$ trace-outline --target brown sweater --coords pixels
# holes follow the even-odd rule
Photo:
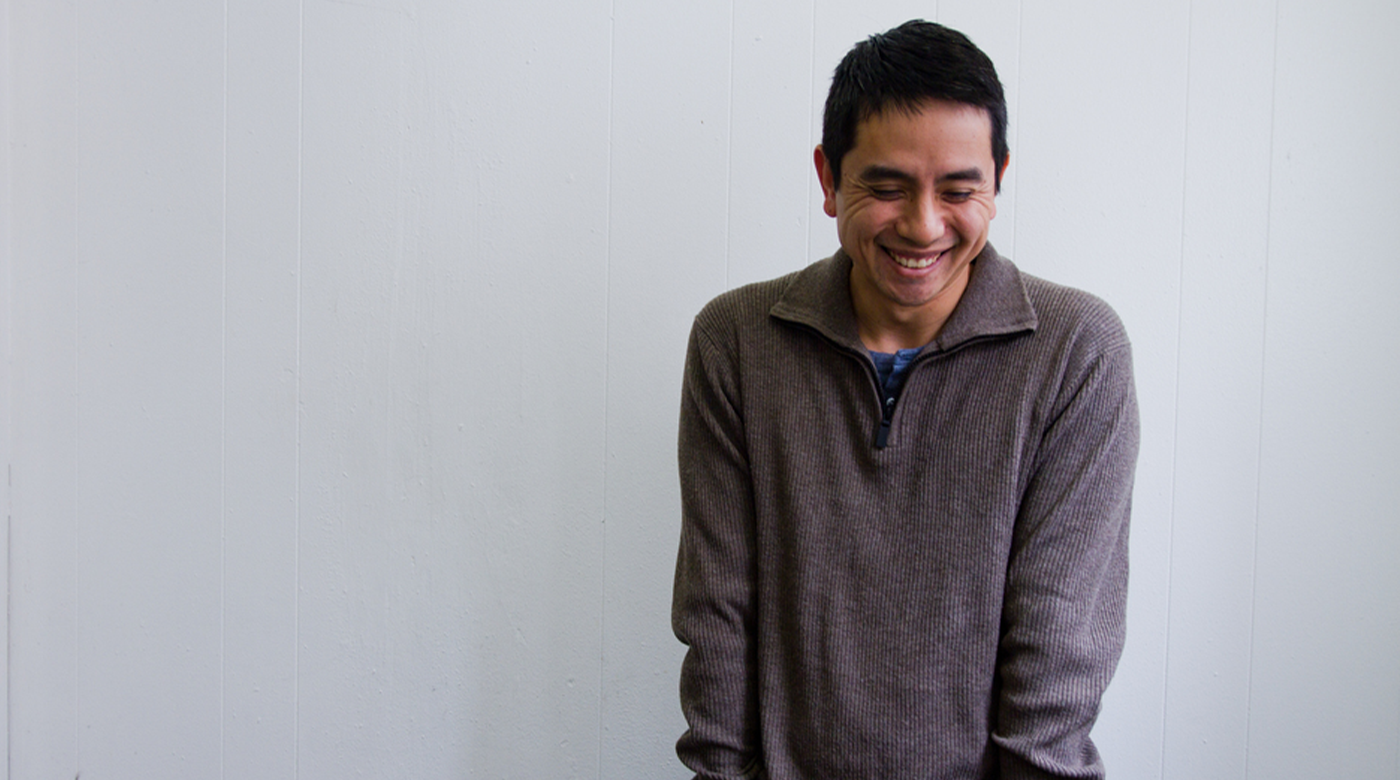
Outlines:
[[[974,263],[968,290],[935,341],[924,348],[911,367],[883,449],[874,445],[883,414],[874,367],[858,337],[848,289],[849,259],[840,253],[792,275],[726,292],[707,305],[693,324],[684,378],[679,447],[683,521],[673,600],[673,631],[689,647],[681,672],[681,703],[689,728],[678,742],[678,755],[701,778],[769,777],[773,780],[895,778],[1100,778],[1104,772],[1089,734],[1122,648],[1127,571],[1127,532],[1138,429],[1129,344],[1118,317],[1091,295],[1024,275],[989,246]]]

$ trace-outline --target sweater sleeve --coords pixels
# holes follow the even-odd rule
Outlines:
[[[673,592],[672,623],[676,637],[688,647],[681,670],[680,697],[688,728],[676,744],[679,758],[703,780],[755,777],[762,769],[759,747],[754,594],[755,529],[753,497],[733,356],[715,345],[697,320],[689,341],[683,385],[678,452],[682,505],[682,527]]]
[[[1037,451],[1032,472],[1018,514],[1007,575],[998,663],[1000,690],[993,741],[998,746],[1002,779],[1013,780],[1052,778],[1104,778],[1104,769],[1090,737],[1102,695],[1118,662],[1123,647],[1128,566],[1128,524],[1139,431],[1129,348],[1124,340],[1067,375]]]

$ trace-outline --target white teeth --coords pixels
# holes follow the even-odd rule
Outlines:
[[[890,256],[901,266],[912,269],[919,269],[926,268],[935,263],[939,256],[937,255],[925,258],[916,258],[906,257],[890,252]]]

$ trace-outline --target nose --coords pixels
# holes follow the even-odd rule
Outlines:
[[[899,223],[899,235],[917,246],[929,246],[943,236],[946,226],[942,205],[938,200],[936,194],[927,194],[908,200]]]

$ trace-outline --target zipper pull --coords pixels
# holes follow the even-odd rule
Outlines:
[[[892,418],[895,404],[895,398],[890,396],[885,399],[883,407],[883,413],[875,445],[877,449],[882,449],[886,447],[891,425]]]

